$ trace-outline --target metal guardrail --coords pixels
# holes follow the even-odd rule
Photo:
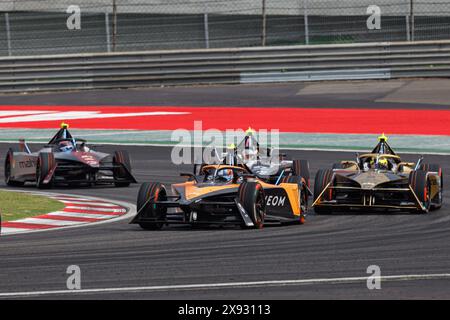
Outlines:
[[[269,82],[331,80],[350,79],[383,79],[407,77],[450,77],[450,41],[433,41],[431,42],[407,42],[329,45],[239,48],[230,49],[159,51],[116,53],[83,54],[9,57],[0,58],[0,92],[15,92],[139,87],[146,86],[212,84],[231,84]]]

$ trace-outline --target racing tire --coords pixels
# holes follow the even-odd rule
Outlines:
[[[440,178],[440,190],[438,194],[432,199],[431,205],[431,209],[434,210],[441,208],[443,201],[443,173],[442,169],[439,165],[435,164],[422,164],[420,167],[421,170],[431,172],[437,172]]]
[[[431,206],[431,202],[430,193],[431,186],[427,171],[420,170],[416,170],[411,172],[409,176],[409,184],[419,200],[422,204],[425,209],[421,212],[426,213],[430,210]]]
[[[264,225],[265,213],[265,194],[263,188],[261,184],[257,182],[244,182],[239,186],[238,193],[238,200],[247,213],[250,217],[256,229],[262,229]]]
[[[129,175],[125,169],[121,167],[122,166],[126,167],[126,168],[130,174],[132,170],[131,165],[131,161],[129,155],[127,151],[115,151],[115,153],[113,159],[113,164],[115,167],[117,166],[121,166],[117,168],[113,168],[113,176],[115,181],[114,184],[117,187],[127,187],[131,184],[130,183],[129,181],[124,182],[118,181],[117,180],[125,179],[129,179]]]
[[[45,184],[44,181],[47,176],[54,167],[55,167],[56,163],[53,153],[46,152],[44,153],[39,153],[36,165],[36,186],[41,189],[49,189],[53,187],[54,177],[51,178],[49,182]]]
[[[314,201],[316,201],[328,183],[330,183],[333,176],[333,171],[328,169],[320,169],[316,174],[315,178],[314,189]],[[328,214],[332,213],[332,209],[328,207],[326,207],[314,206],[314,209],[315,213],[320,214]],[[331,193],[327,192],[325,192],[323,196],[325,200],[330,201],[332,196]]]
[[[166,190],[162,184],[158,183],[143,183],[140,188],[138,193],[137,204],[137,210],[139,217],[152,219],[161,221],[166,219],[167,209],[155,208],[154,201],[162,200],[163,201],[167,200],[167,194]],[[138,222],[139,226],[143,229],[148,230],[160,230],[164,224],[163,222],[146,222]]]
[[[296,175],[292,175],[288,176],[284,176],[281,180],[281,183],[296,183],[300,185],[304,182],[306,183],[306,182],[303,177],[295,176]]]
[[[11,176],[11,172],[13,157],[13,149],[10,148],[6,156],[5,160],[4,171],[5,183],[9,186],[11,186],[20,187],[24,185],[24,183],[25,182],[12,180]]]
[[[310,186],[310,177],[309,164],[307,160],[299,160],[295,159],[297,160],[293,160],[292,167],[292,175],[296,176],[300,176],[304,178],[306,182],[308,187]]]

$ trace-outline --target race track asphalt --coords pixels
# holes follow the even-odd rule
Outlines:
[[[263,84],[231,86],[227,85],[148,88],[123,90],[119,89],[27,94],[0,94],[0,105],[76,106],[183,106],[220,107],[224,106],[245,107],[337,108],[420,109],[448,110],[450,98],[450,80],[442,79],[404,79],[406,80],[374,81],[352,81],[305,83]]]
[[[310,214],[305,225],[275,226],[257,230],[242,230],[238,228],[210,228],[168,227],[156,232],[141,230],[137,225],[130,225],[125,221],[73,229],[11,236],[0,238],[0,293],[54,290],[66,290],[66,268],[70,265],[79,265],[82,273],[82,289],[89,289],[260,281],[334,278],[367,276],[366,270],[369,265],[379,265],[382,276],[450,273],[450,197],[446,192],[442,210],[421,215],[401,214],[384,215],[376,214],[345,214],[326,216]],[[365,281],[350,283],[326,284],[283,285],[210,289],[109,292],[58,294],[44,295],[36,298],[89,299],[295,299],[361,299],[450,298],[450,283],[448,279],[382,282],[382,290],[368,290]],[[179,172],[188,170],[189,166],[178,167],[170,163],[170,148],[161,147],[101,146],[100,150],[110,152],[116,149],[127,149],[131,155],[135,174],[140,182],[157,181],[169,184],[180,180]],[[127,188],[100,187],[77,189],[67,188],[52,191],[117,199],[134,203],[137,195],[138,185]],[[335,160],[353,158],[353,153],[308,151],[287,151],[291,157],[309,159],[313,176],[320,167],[330,167]],[[450,181],[450,156],[426,156],[426,162],[442,164],[446,181]],[[0,143],[0,155],[6,154],[7,145]],[[405,155],[405,159],[415,161],[417,156]],[[0,185],[4,187],[2,171]]]
[[[369,265],[379,265],[382,276],[399,275],[450,274],[450,196],[446,189],[443,209],[423,215],[401,214],[345,214],[326,216],[310,214],[305,225],[277,226],[256,230],[242,230],[238,228],[207,228],[169,227],[157,232],[149,232],[123,221],[65,230],[0,237],[0,300],[8,292],[28,292],[66,289],[66,270],[69,265],[80,265],[82,289],[91,289],[243,282],[274,280],[323,279],[369,276],[365,271]],[[399,81],[337,82],[326,83],[164,88],[10,95],[0,95],[0,105],[159,105],[192,106],[323,107],[370,108],[449,109],[448,80],[412,80]],[[38,298],[123,299],[321,299],[366,299],[450,298],[450,279],[382,281],[381,290],[368,290],[365,282],[282,285],[212,289],[166,290],[127,290],[123,292],[107,292],[56,294],[33,296]],[[139,181],[158,181],[169,184],[180,180],[179,172],[189,170],[189,166],[175,166],[169,161],[171,149],[163,147],[108,146],[100,146],[99,150],[110,152],[116,149],[127,149],[132,157],[134,172]],[[139,184],[126,188],[101,187],[76,189],[68,188],[51,191],[102,197],[135,203]],[[353,153],[313,151],[286,151],[291,157],[309,160],[313,176],[319,168],[328,167],[338,159],[355,158]],[[450,180],[450,156],[426,156],[426,162],[442,164],[446,182]],[[2,162],[8,146],[0,143],[0,158]],[[417,155],[404,155],[405,160],[417,161]],[[0,170],[0,187],[4,187],[3,170]]]

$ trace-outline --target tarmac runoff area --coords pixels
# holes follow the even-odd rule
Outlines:
[[[202,120],[203,130],[214,128],[223,131],[229,129],[246,129],[250,126],[256,129],[280,129],[280,148],[287,149],[313,150],[366,151],[372,148],[378,135],[384,132],[389,138],[389,143],[400,153],[429,154],[450,154],[450,79],[405,79],[385,81],[335,81],[315,83],[302,83],[176,87],[148,88],[124,90],[98,90],[75,92],[1,95],[0,116],[0,142],[17,143],[18,138],[25,138],[28,142],[46,143],[62,121],[67,121],[73,134],[95,144],[139,145],[154,146],[173,146],[179,142],[171,138],[174,130],[179,128],[188,129],[193,137],[194,121]]]
[[[11,235],[3,238],[0,253],[0,298],[30,297],[35,298],[81,298],[94,299],[107,298],[134,299],[268,299],[450,299],[449,265],[450,195],[444,191],[444,207],[428,214],[368,214],[317,215],[311,212],[305,225],[277,226],[256,230],[168,227],[158,232],[147,232],[134,225],[129,225],[127,219],[103,224],[92,224],[88,227]],[[360,108],[360,106],[389,109],[384,116],[391,117],[393,108],[449,110],[450,94],[448,89],[450,80],[407,80],[301,84],[276,84],[252,86],[228,86],[73,92],[69,93],[1,96],[2,105],[68,105],[75,101],[81,105],[144,105],[150,102],[155,105],[248,105],[259,106]],[[70,120],[73,134],[86,138],[93,143],[105,143],[100,150],[110,153],[118,149],[126,149],[133,158],[133,171],[138,181],[159,181],[165,184],[181,182],[179,174],[192,166],[176,166],[170,162],[171,148],[148,146],[149,144],[162,145],[170,141],[171,131],[142,132],[131,130],[82,130]],[[358,149],[371,150],[383,128],[361,134],[346,134],[306,132],[300,121],[294,133],[281,133],[280,142],[285,143],[285,136],[292,138],[287,143],[305,148]],[[449,136],[417,135],[401,135],[385,129],[391,146],[403,156],[407,147],[413,154],[404,155],[405,161],[415,161],[419,153],[449,150]],[[51,191],[61,195],[69,193],[83,197],[92,195],[135,204],[139,184],[118,190],[114,187],[72,188]],[[338,159],[350,159],[354,156],[350,152],[289,151],[289,157],[309,160],[313,177],[319,168],[328,168]],[[0,130],[0,140],[16,142],[21,137],[37,142],[47,142],[56,129],[54,124],[42,130],[24,130],[25,126]],[[82,292],[66,293],[66,267],[75,263],[82,268]],[[382,290],[368,290],[366,283],[367,268],[373,264],[381,267]],[[445,182],[450,180],[450,155],[429,155],[424,158],[429,163],[442,164]],[[115,146],[106,143],[118,143],[147,144],[147,146]],[[11,143],[0,144],[0,154],[4,156]],[[0,186],[5,187],[2,174],[0,170]],[[232,122],[225,118],[220,120],[227,126]],[[33,186],[25,186],[24,190],[35,190]],[[368,121],[372,121],[371,112],[367,112]],[[449,124],[441,122],[441,130]],[[374,123],[381,128],[383,121]],[[410,124],[409,129],[420,129]],[[426,125],[437,126],[434,121]],[[39,146],[30,145],[34,151]]]
[[[363,152],[371,149],[376,141],[378,134],[331,134],[309,133],[288,133],[282,132],[279,136],[279,143],[281,149],[302,150],[354,151],[359,151]],[[181,145],[178,139],[172,139],[173,131],[169,130],[150,131],[128,130],[80,130],[73,129],[71,131],[74,136],[87,139],[90,144],[135,145],[158,146],[170,146]],[[441,154],[446,155],[450,154],[450,136],[422,135],[389,135],[389,144],[401,153],[436,154]],[[19,137],[26,138],[27,143],[46,143],[50,137],[55,133],[55,129],[0,129],[0,142],[17,143]],[[207,132],[203,132],[203,137],[204,145],[208,145],[211,139]],[[191,137],[194,137],[194,131],[190,131]]]

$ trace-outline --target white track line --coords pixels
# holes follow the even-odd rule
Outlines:
[[[343,152],[355,154],[353,153],[358,152],[367,152],[367,149],[362,148],[360,149],[354,149],[350,150],[345,148],[334,147],[330,148],[310,147],[296,147],[282,146],[279,150],[287,150],[310,151],[333,152]],[[169,147],[173,148],[175,146],[184,147],[185,145],[180,145],[165,143],[138,143],[128,142],[130,143],[122,142],[102,142],[100,141],[95,143],[95,145],[106,145],[129,146],[158,147]],[[406,155],[415,155],[419,154],[428,155],[436,155],[449,156],[450,152],[440,151],[442,152],[432,151],[428,151],[402,151],[401,154]],[[6,144],[17,143],[17,140],[2,140],[0,143]],[[40,144],[45,143],[45,141],[27,141],[28,144]],[[198,146],[186,145],[187,147],[191,147],[193,148]]]
[[[112,208],[103,208],[84,206],[66,206],[65,209],[72,209],[81,210],[96,211],[100,213],[100,212],[115,213],[121,213],[126,211],[126,209]]]
[[[2,227],[1,230],[1,234],[2,236],[7,234],[14,233],[26,232],[30,230],[31,229],[20,228]]]
[[[24,218],[26,219],[22,219],[14,221],[16,223],[21,223],[34,224],[41,225],[62,226],[66,226],[75,225],[83,223],[87,223],[86,222],[74,221],[62,220],[58,220],[35,218]]]
[[[58,211],[50,213],[49,213],[46,215],[51,216],[58,216],[73,217],[86,218],[105,219],[110,219],[116,217],[113,215],[91,214],[79,213],[71,212]]]
[[[61,201],[65,200],[70,201],[70,200],[85,201],[92,201],[92,199],[82,198],[67,197],[55,196],[51,196],[53,197],[49,197],[49,198]],[[38,193],[37,195],[39,195]]]
[[[0,293],[0,298],[14,297],[53,296],[71,294],[113,293],[124,293],[150,291],[165,291],[188,290],[222,289],[231,288],[260,287],[299,285],[334,284],[354,283],[367,281],[368,277],[344,277],[342,278],[303,279],[291,280],[276,280],[245,282],[234,282],[220,283],[200,284],[174,285],[149,286],[133,287],[111,288],[68,290],[38,291],[10,292]],[[444,274],[431,274],[403,275],[381,276],[377,278],[382,281],[406,281],[429,280],[435,280],[450,279],[450,274],[446,273]]]
[[[84,206],[88,206],[90,205],[107,208],[110,207],[117,207],[117,205],[110,203],[92,202],[94,201],[87,202],[89,201],[78,201],[72,200],[74,201],[68,200],[59,200],[59,199],[57,200],[66,204],[68,203],[71,204],[79,205],[80,207]]]

